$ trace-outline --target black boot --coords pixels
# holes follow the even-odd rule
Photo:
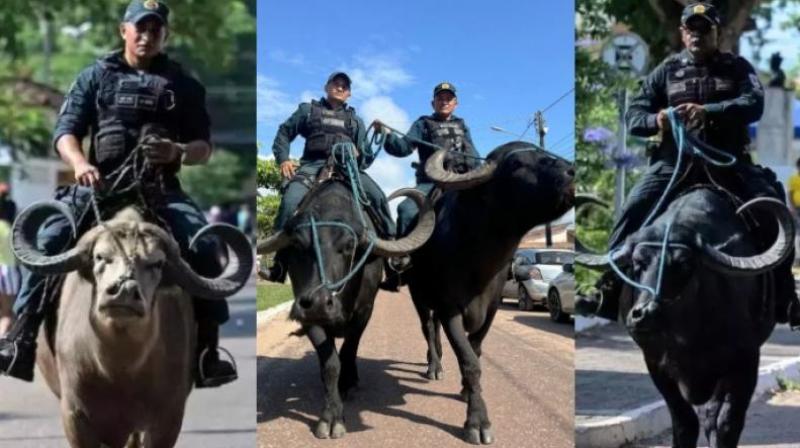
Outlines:
[[[379,288],[391,292],[398,292],[400,287],[405,284],[402,273],[409,269],[411,265],[409,255],[398,257],[392,257],[385,260],[385,279],[380,283]]]
[[[619,311],[619,299],[622,289],[622,282],[613,271],[607,271],[602,276],[596,285],[598,292],[593,296],[580,296],[576,297],[574,306],[576,314],[589,317],[594,316],[600,317],[611,320],[617,320]]]
[[[233,363],[220,359],[218,343],[219,337],[219,327],[217,323],[209,320],[203,320],[198,323],[198,331],[197,368],[195,384],[196,388],[204,388],[217,387],[236,380],[238,376],[235,365],[235,362],[229,352],[223,349],[231,358]]]
[[[0,373],[29,382],[33,381],[36,355],[36,342],[39,326],[42,320],[41,316],[31,313],[22,313],[7,335],[0,340]]]

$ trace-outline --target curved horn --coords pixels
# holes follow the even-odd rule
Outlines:
[[[497,166],[496,161],[488,161],[480,167],[463,174],[454,173],[444,169],[444,162],[448,151],[444,149],[440,149],[429,157],[425,165],[425,173],[430,178],[440,187],[444,189],[465,189],[482,184],[490,179],[494,172]]]
[[[209,235],[218,237],[224,244],[228,250],[228,262],[221,274],[213,279],[197,274],[181,256],[177,243],[161,229],[156,227],[161,233],[167,243],[168,254],[171,268],[174,274],[176,282],[190,295],[211,299],[223,299],[239,291],[249,280],[253,271],[254,257],[252,247],[246,236],[235,227],[228,224],[218,223],[207,225],[200,229],[190,242],[189,247],[193,248],[199,240]]]
[[[37,244],[37,238],[40,227],[48,218],[59,215],[64,216],[68,221],[73,239],[77,233],[75,219],[67,205],[59,201],[49,200],[34,203],[20,213],[12,225],[12,251],[21,264],[33,272],[47,275],[64,273],[76,270],[91,261],[87,250],[92,244],[98,232],[91,232],[82,238],[80,244],[60,254],[48,255],[40,251]]]
[[[430,202],[425,194],[418,190],[413,188],[404,188],[394,192],[389,196],[388,201],[403,196],[410,198],[415,202],[419,210],[418,218],[416,225],[410,234],[398,240],[390,240],[376,239],[374,252],[380,256],[389,257],[400,256],[408,254],[419,248],[429,239],[433,232],[435,224],[435,213]]]
[[[749,201],[740,207],[736,213],[740,215],[748,209],[753,209],[768,212],[775,217],[778,228],[778,234],[771,247],[762,253],[750,256],[741,257],[725,254],[709,244],[701,242],[701,248],[704,263],[711,268],[720,272],[730,275],[757,275],[773,269],[784,261],[793,249],[793,240],[795,228],[793,218],[785,205],[780,201],[774,198],[761,197]]]
[[[275,252],[290,244],[290,236],[280,229],[279,231],[271,235],[264,241],[260,241],[257,246],[257,254],[266,254]]]

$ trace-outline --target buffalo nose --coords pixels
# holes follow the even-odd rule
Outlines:
[[[131,280],[127,280],[125,281],[117,281],[110,285],[106,289],[106,293],[110,296],[115,298],[119,298],[127,295],[134,299],[138,299],[137,289],[137,285],[135,281]]]
[[[656,318],[660,312],[660,307],[657,301],[651,300],[643,304],[637,304],[631,309],[629,317],[630,324],[635,327],[650,327],[655,322]]]
[[[308,309],[312,306],[313,302],[313,301],[310,297],[306,296],[299,299],[299,303],[300,307],[304,309]]]

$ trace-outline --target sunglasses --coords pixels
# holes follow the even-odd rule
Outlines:
[[[696,20],[690,21],[685,24],[685,27],[688,31],[702,34],[706,34],[710,33],[713,27],[711,23],[706,20],[699,19],[701,20]]]

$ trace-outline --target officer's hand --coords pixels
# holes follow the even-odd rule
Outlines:
[[[378,133],[382,133],[386,132],[386,129],[381,121],[377,119],[375,119],[370,126],[373,127],[375,132]]]
[[[167,139],[162,139],[155,137],[151,137],[142,145],[146,156],[151,163],[158,164],[166,164],[171,163],[179,159],[182,151],[179,145]]]
[[[280,164],[280,168],[281,174],[285,179],[289,179],[293,177],[295,173],[296,167],[297,166],[295,162],[290,160],[288,160]]]
[[[75,179],[81,186],[94,187],[101,184],[101,177],[98,169],[87,162],[82,162],[74,167]]]
[[[682,118],[689,128],[696,128],[703,124],[705,119],[705,110],[703,106],[695,103],[685,103],[676,107],[676,111]]]
[[[657,124],[659,129],[666,132],[670,130],[670,124],[668,116],[666,109],[663,109],[658,112],[657,117]]]

